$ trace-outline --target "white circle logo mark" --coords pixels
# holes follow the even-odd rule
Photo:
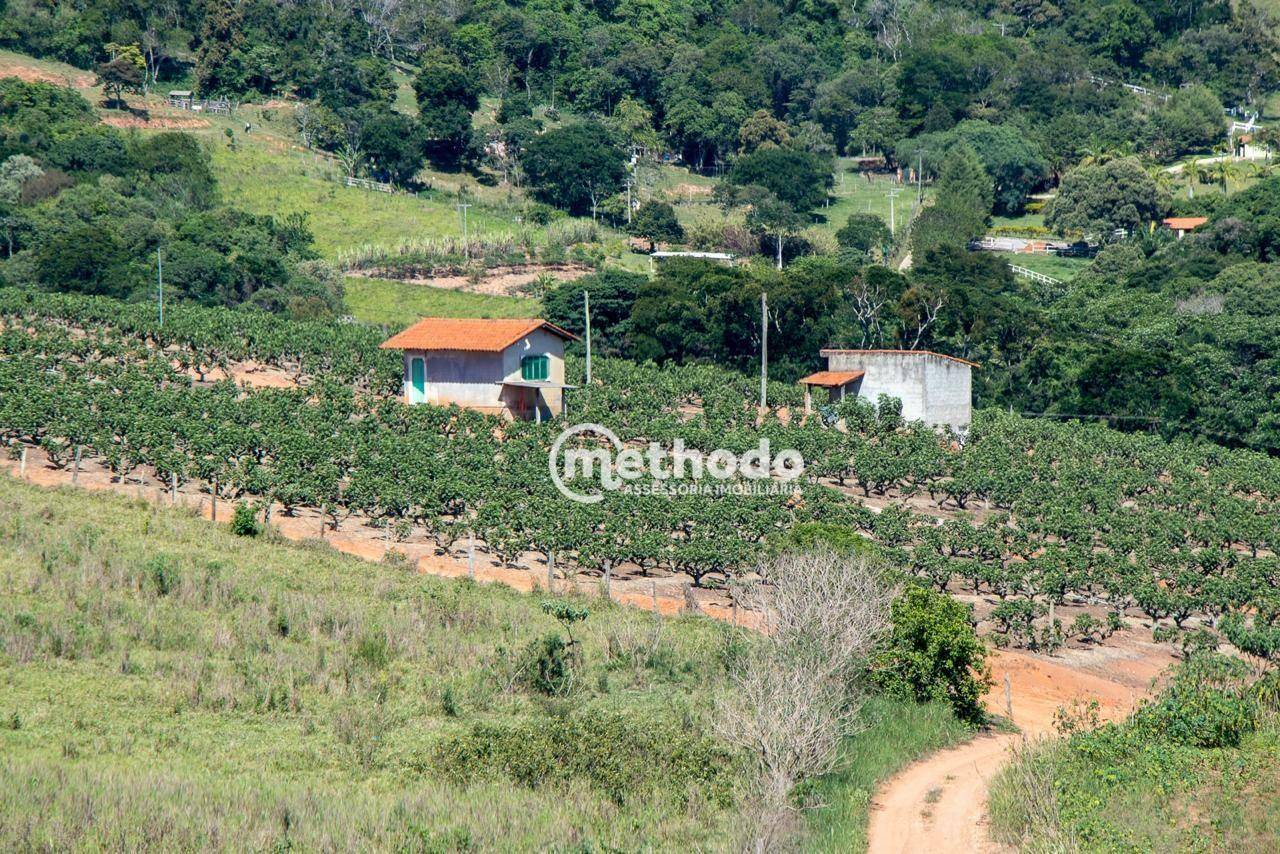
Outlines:
[[[566,477],[571,481],[580,475],[587,478],[594,478],[598,466],[602,483],[605,488],[616,488],[613,466],[614,453],[623,450],[624,444],[613,432],[603,425],[588,423],[574,425],[561,432],[551,446],[548,459],[551,478],[562,495],[578,503],[593,504],[603,500],[603,492],[589,493],[577,492],[566,483]],[[612,451],[601,448],[572,448],[562,453],[562,447],[565,441],[575,436],[589,433],[605,437],[612,444]]]

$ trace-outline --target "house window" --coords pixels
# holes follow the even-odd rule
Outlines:
[[[521,372],[522,380],[529,381],[545,381],[549,379],[549,355],[525,356],[521,361]]]

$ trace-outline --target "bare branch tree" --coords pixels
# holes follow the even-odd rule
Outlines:
[[[863,697],[857,683],[861,665],[887,627],[889,610],[895,591],[884,584],[878,571],[864,560],[847,558],[825,549],[801,554],[786,554],[771,561],[760,571],[768,586],[758,586],[743,595],[748,606],[764,616],[763,635],[732,682],[732,689],[717,702],[716,726],[721,737],[750,754],[757,774],[758,820],[752,847],[763,851],[778,847],[794,820],[791,793],[803,779],[831,771],[842,739],[854,731]]]

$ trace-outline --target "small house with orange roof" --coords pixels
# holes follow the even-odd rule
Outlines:
[[[566,341],[579,340],[572,334],[542,319],[483,319],[425,318],[382,343],[381,348],[403,351],[403,399],[410,404],[456,405],[506,417],[540,421],[564,413],[564,349]]]
[[[1201,216],[1187,216],[1185,217],[1169,217],[1164,219],[1163,223],[1166,227],[1175,232],[1176,237],[1179,239],[1183,238],[1185,234],[1195,230],[1202,226],[1208,222],[1208,218]]]
[[[947,426],[959,432],[967,432],[972,416],[972,369],[978,367],[976,363],[956,357],[923,350],[830,349],[820,351],[828,362],[827,369],[809,375],[800,380],[805,389],[805,412],[812,412],[812,395],[815,388],[825,389],[829,403],[835,403],[853,394],[876,404],[881,394],[902,401],[902,417],[908,421],[922,421],[931,426]]]

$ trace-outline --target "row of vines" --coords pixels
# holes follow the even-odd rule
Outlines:
[[[1261,454],[1074,423],[1038,422],[995,411],[981,412],[965,442],[902,421],[892,400],[876,408],[852,399],[806,420],[794,416],[801,397],[795,387],[773,384],[767,413],[756,410],[756,380],[709,366],[661,368],[597,359],[592,384],[569,393],[572,421],[602,423],[627,440],[744,452],[766,438],[774,449],[795,448],[807,462],[803,479],[772,493],[649,495],[608,492],[600,504],[579,504],[560,496],[547,473],[548,450],[561,426],[507,423],[466,410],[405,406],[389,394],[399,382],[399,358],[376,349],[382,333],[357,326],[293,323],[251,312],[185,308],[170,312],[162,329],[149,306],[0,290],[0,440],[12,449],[40,445],[54,466],[68,466],[76,452],[97,456],[121,479],[140,469],[164,482],[194,482],[226,499],[256,501],[287,515],[303,507],[321,507],[333,528],[355,519],[399,536],[426,535],[445,549],[472,532],[500,559],[511,561],[530,552],[597,572],[620,566],[687,573],[695,583],[719,583],[752,567],[760,553],[797,526],[817,525],[862,535],[891,561],[939,589],[977,593],[996,602],[990,616],[1014,643],[1033,644],[1052,605],[1093,605],[1109,613],[1078,631],[1101,637],[1135,609],[1169,630],[1213,631],[1251,654],[1280,659],[1280,461]],[[249,358],[295,371],[302,384],[296,389],[252,389],[201,381],[204,371]]]

